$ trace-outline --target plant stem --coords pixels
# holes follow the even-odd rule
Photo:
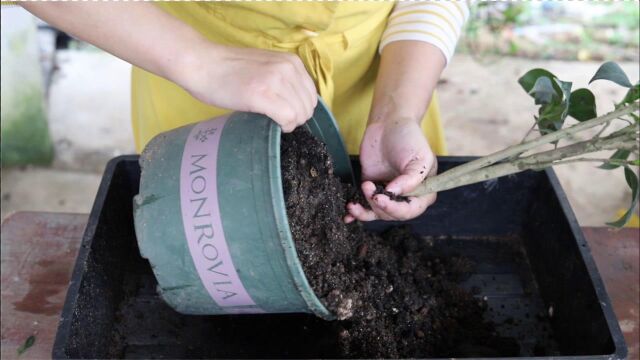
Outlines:
[[[604,125],[595,136],[595,138],[597,138],[601,136],[608,127],[609,127],[613,120],[605,123]]]
[[[418,189],[406,195],[413,196],[420,196],[457,187],[487,180],[528,170],[540,170],[553,165],[569,162],[568,158],[603,150],[621,149],[632,150],[638,150],[638,130],[631,126],[606,137],[599,137],[546,151],[539,152],[522,158],[511,159],[503,163],[496,164],[494,163],[512,155],[517,151],[522,154],[522,146],[515,146],[489,156],[464,164],[437,176],[428,178],[420,184]],[[583,126],[582,130],[590,128],[607,122],[619,116],[619,113],[614,112],[592,120],[591,126]],[[569,131],[588,122],[584,122],[569,128],[541,137],[544,138],[562,131],[566,134],[575,134],[575,130]],[[451,175],[453,171],[469,164],[475,164],[471,166],[467,166],[463,171],[458,171],[456,175]],[[629,107],[620,110],[631,111],[638,107],[636,102],[635,107]],[[534,143],[536,140],[523,144],[524,145]],[[549,141],[554,141],[560,139],[556,137]],[[541,145],[549,142],[536,142]],[[481,167],[477,164],[489,164]]]
[[[525,152],[546,144],[556,141],[585,130],[605,123],[624,115],[632,113],[639,109],[639,103],[636,102],[602,116],[589,120],[580,123],[565,129],[560,130],[520,144],[510,147],[492,154],[467,163],[456,167],[437,176],[442,178],[453,179],[460,177],[462,174],[488,166],[505,159],[516,156]],[[423,193],[426,191],[419,189],[424,186],[424,181],[420,188],[412,193]]]
[[[587,162],[593,162],[604,163],[623,166],[624,165],[632,165],[634,161],[622,160],[612,160],[608,158],[575,158],[571,159],[568,159],[556,161],[552,165],[559,165],[572,163]]]

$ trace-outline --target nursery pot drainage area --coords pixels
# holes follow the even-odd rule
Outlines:
[[[346,202],[366,203],[358,187],[360,163],[346,154],[335,121],[321,101],[307,125],[285,135],[271,119],[259,114],[235,113],[162,133],[150,142],[141,156],[116,157],[108,164],[91,214],[75,266],[53,350],[53,358],[419,358],[560,357],[625,358],[627,349],[600,277],[568,203],[552,171],[528,172],[441,192],[437,203],[418,219],[401,223],[383,222],[343,224]],[[445,156],[437,161],[442,172],[471,159]],[[394,195],[393,201],[411,201]]]

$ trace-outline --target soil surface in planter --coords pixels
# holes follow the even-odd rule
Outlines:
[[[516,339],[497,336],[494,324],[483,319],[487,307],[482,299],[478,299],[458,285],[473,270],[474,264],[464,257],[444,256],[426,240],[415,237],[405,228],[395,228],[381,235],[364,231],[361,224],[343,224],[347,199],[362,197],[350,184],[341,183],[332,170],[332,161],[324,144],[317,140],[306,130],[300,128],[290,134],[283,134],[281,150],[283,184],[289,223],[307,279],[324,305],[338,317],[340,353],[346,357],[415,357],[518,356],[519,350]]]

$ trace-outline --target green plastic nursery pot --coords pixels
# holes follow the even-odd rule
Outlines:
[[[147,146],[140,157],[141,177],[139,193],[134,200],[135,229],[141,255],[148,259],[158,282],[158,290],[163,299],[178,312],[188,314],[220,314],[309,312],[326,319],[334,318],[315,295],[305,276],[297,255],[287,219],[280,169],[280,127],[266,116],[253,113],[237,112],[228,115],[182,127],[156,136]],[[354,180],[348,156],[334,119],[320,100],[313,117],[307,124],[312,133],[326,143],[334,161],[334,172],[348,182]]]

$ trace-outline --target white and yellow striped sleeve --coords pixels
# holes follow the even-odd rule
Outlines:
[[[469,9],[468,0],[447,0],[443,1],[433,0],[404,1],[400,0],[396,4],[388,20],[387,26],[382,36],[379,49],[380,54],[386,45],[394,41],[407,40],[415,40],[427,42],[442,50],[448,64],[452,57],[463,26],[469,16]]]

